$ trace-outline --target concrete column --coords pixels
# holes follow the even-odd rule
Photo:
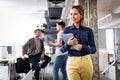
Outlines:
[[[66,6],[64,7],[62,13],[61,18],[66,24],[66,26],[68,26],[70,22],[70,17],[69,19],[70,11],[75,2],[75,0],[66,0],[65,3]]]
[[[94,66],[94,73],[93,80],[100,80],[99,65],[99,54],[98,50],[99,52],[98,43],[98,32],[97,19],[98,19],[97,12],[97,0],[79,0],[79,4],[83,6],[85,10],[85,18],[86,16],[85,20],[87,21],[88,27],[92,28],[94,32],[95,39],[97,50],[96,54],[90,56],[92,56],[92,58]]]
[[[87,21],[88,27],[91,27],[93,29],[94,33],[95,39],[97,50],[96,54],[90,56],[92,56],[92,58],[94,66],[94,73],[93,80],[100,80],[99,69],[99,57],[98,50],[99,52],[98,43],[98,33],[97,18],[98,18],[97,15],[97,0],[78,0],[79,4],[83,6],[85,10],[85,20]],[[66,5],[67,5],[64,9],[62,14],[61,19],[65,21],[68,26],[69,21],[70,23],[69,18],[70,10],[73,5],[74,5],[74,1],[76,0],[66,0]]]

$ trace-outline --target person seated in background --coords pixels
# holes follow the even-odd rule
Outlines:
[[[51,41],[50,42],[49,44],[52,46],[55,46],[56,48],[56,55],[55,53],[56,56],[54,61],[53,70],[53,80],[58,80],[58,76],[59,68],[61,70],[62,74],[62,80],[67,80],[66,67],[67,53],[68,52],[63,53],[60,51],[60,47],[62,44],[62,40],[61,35],[63,34],[63,30],[65,26],[65,24],[62,20],[61,22],[57,23],[57,31],[58,31],[57,35],[57,39],[56,43],[55,43]]]
[[[35,37],[29,39],[24,45],[22,49],[22,57],[23,55],[22,59],[24,60],[27,58],[24,56],[26,53],[26,49],[27,49],[30,62],[32,63],[32,67],[35,71],[34,75],[36,80],[39,80],[39,72],[40,68],[45,68],[47,65],[51,60],[51,58],[49,56],[45,55],[44,44],[44,43],[40,38],[40,31],[41,33],[40,29],[37,29],[34,31]],[[39,65],[39,62],[41,59],[45,61],[43,63],[40,67]]]

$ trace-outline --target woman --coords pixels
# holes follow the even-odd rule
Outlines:
[[[91,29],[87,27],[86,26],[84,20],[84,10],[82,6],[78,5],[79,6],[73,6],[71,12],[71,20],[73,24],[70,26],[65,28],[63,32],[65,34],[72,33],[74,36],[75,37],[70,39],[66,42],[68,43],[63,44],[61,48],[61,51],[64,52],[68,51],[68,54],[69,58],[68,56],[67,67],[67,71],[68,79],[71,80],[92,80],[93,72],[93,65],[91,59],[90,54],[92,54],[96,52],[96,48],[94,40],[94,37],[92,29]]]

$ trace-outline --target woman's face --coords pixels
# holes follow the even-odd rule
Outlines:
[[[77,24],[81,22],[80,21],[83,16],[81,15],[80,14],[78,10],[74,8],[71,10],[71,20],[73,24]]]

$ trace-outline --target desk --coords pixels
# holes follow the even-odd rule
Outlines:
[[[8,65],[8,63],[15,63],[16,59],[17,58],[10,58],[8,59],[0,59],[0,64],[4,66]]]
[[[0,66],[0,80],[9,80],[8,70],[8,66]]]
[[[15,61],[16,59],[17,58],[12,58],[6,59],[8,58],[4,59],[0,59],[0,62],[5,61]]]
[[[16,73],[15,68],[15,64],[16,58],[11,58],[7,59],[0,59],[1,68],[2,67],[8,67],[8,69],[6,70],[9,70],[5,72],[9,72],[8,73],[9,80],[13,80],[14,77],[15,79],[15,71]]]

